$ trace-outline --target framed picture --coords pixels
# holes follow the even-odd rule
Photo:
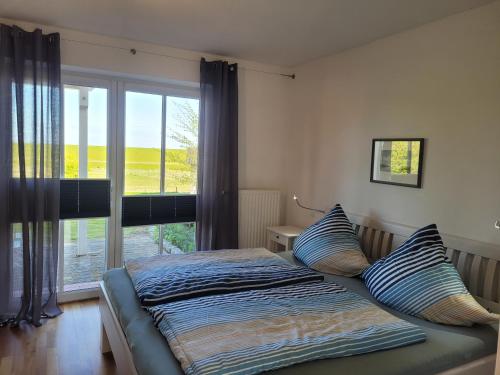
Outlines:
[[[389,139],[373,139],[372,146],[371,171],[370,182],[403,186],[417,188],[421,188],[422,184],[422,172],[423,162],[424,142],[424,138],[411,138]]]

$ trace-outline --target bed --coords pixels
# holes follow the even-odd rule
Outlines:
[[[275,374],[293,374],[312,373],[319,374],[344,373],[360,373],[369,369],[371,374],[431,374],[435,373],[458,374],[492,374],[495,362],[498,331],[497,326],[453,327],[435,324],[401,314],[383,306],[380,307],[399,317],[417,325],[425,331],[427,338],[426,342],[389,350],[349,357],[321,360],[304,363],[269,372]],[[166,374],[179,374],[183,373],[166,340],[154,326],[151,316],[142,309],[126,270],[121,269],[107,271],[101,284],[101,299],[100,306],[103,326],[102,337],[102,352],[112,350],[120,374],[138,374],[143,375]],[[472,291],[480,290],[482,296],[478,298],[494,309],[497,303],[492,295],[499,291],[492,285],[499,282],[496,275],[497,262],[480,255],[449,249],[451,258],[464,276],[464,279]],[[371,258],[376,258],[384,255],[397,245],[398,237],[404,238],[404,234],[395,234],[392,227],[378,227],[356,224],[355,228],[359,236],[364,251]],[[359,279],[325,275],[325,279],[342,285],[377,304]],[[291,263],[299,263],[289,251],[279,254]]]

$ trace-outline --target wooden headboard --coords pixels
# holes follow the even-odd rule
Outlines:
[[[449,235],[441,234],[445,245],[447,249],[446,253],[448,257],[456,267],[464,282],[471,293],[480,303],[491,311],[500,313],[500,246]],[[360,240],[361,246],[365,254],[370,261],[378,259],[388,254],[406,240],[417,228],[386,222],[380,222],[367,217],[347,213]]]

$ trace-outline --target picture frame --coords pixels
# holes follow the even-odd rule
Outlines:
[[[425,142],[425,138],[377,138],[372,140],[372,144],[370,182],[384,184],[416,188],[422,188],[423,159]]]

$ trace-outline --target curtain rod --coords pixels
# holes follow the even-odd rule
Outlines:
[[[199,63],[199,59],[183,57],[176,56],[158,53],[148,51],[144,50],[140,50],[133,48],[129,48],[97,43],[78,40],[64,38],[60,38],[64,41],[84,44],[102,47],[108,48],[112,48],[126,51],[134,55],[138,52],[155,56],[173,59],[186,61]],[[282,73],[272,72],[250,68],[249,67],[241,66],[242,69],[265,74],[282,76],[288,78],[295,79],[295,74],[288,74]]]

